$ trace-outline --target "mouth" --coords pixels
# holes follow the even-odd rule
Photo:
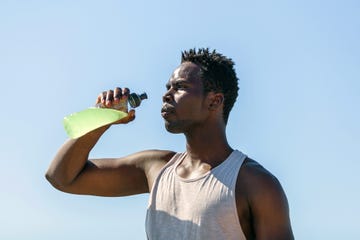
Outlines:
[[[167,118],[170,115],[174,113],[175,113],[175,111],[174,107],[171,106],[167,104],[165,104],[161,109],[161,114],[163,118]]]

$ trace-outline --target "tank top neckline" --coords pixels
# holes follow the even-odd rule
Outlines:
[[[201,175],[193,178],[184,178],[178,175],[177,170],[177,168],[184,159],[187,154],[187,152],[179,153],[180,154],[179,159],[176,160],[173,168],[174,174],[177,179],[183,182],[188,182],[188,183],[197,181],[202,179],[209,175],[209,174],[222,167],[225,163],[229,161],[236,152],[239,152],[236,150],[237,149],[233,150],[225,160],[215,167],[213,168]]]

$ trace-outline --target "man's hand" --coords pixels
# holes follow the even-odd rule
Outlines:
[[[124,124],[133,121],[135,118],[135,112],[133,109],[129,111],[128,110],[128,97],[131,91],[127,88],[123,88],[117,87],[113,90],[103,91],[103,92],[99,94],[96,100],[96,106],[102,108],[109,108],[114,109],[128,113],[128,116],[125,117],[114,123],[115,124],[120,124],[120,123]]]

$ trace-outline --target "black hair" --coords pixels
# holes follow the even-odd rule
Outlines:
[[[208,48],[201,48],[197,50],[195,48],[187,51],[182,51],[181,63],[187,62],[191,62],[198,65],[201,69],[201,77],[203,82],[204,88],[204,93],[212,92],[219,93],[223,93],[224,97],[223,118],[226,125],[227,123],[229,114],[237,98],[239,89],[238,84],[238,79],[235,72],[234,67],[234,63],[231,59],[226,57],[219,53],[214,50],[210,52]]]

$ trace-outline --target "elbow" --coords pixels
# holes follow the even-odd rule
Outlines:
[[[53,175],[52,177],[53,173],[52,175],[50,168],[46,171],[45,175],[45,179],[49,182],[52,183],[53,181]]]
[[[45,177],[48,182],[55,188],[59,190],[62,190],[63,188],[64,187],[69,184],[69,183],[65,181],[55,177],[54,174],[53,174],[49,171],[48,170],[45,174]]]
[[[56,189],[62,192],[68,193],[72,193],[74,192],[70,191],[71,188],[70,183],[67,182],[63,180],[59,179],[55,177],[51,174],[47,172],[45,175],[45,177],[50,184]]]
[[[48,170],[45,174],[45,177],[48,182],[54,187],[58,189],[60,186],[59,182],[55,180],[55,179],[51,173],[50,174]]]

